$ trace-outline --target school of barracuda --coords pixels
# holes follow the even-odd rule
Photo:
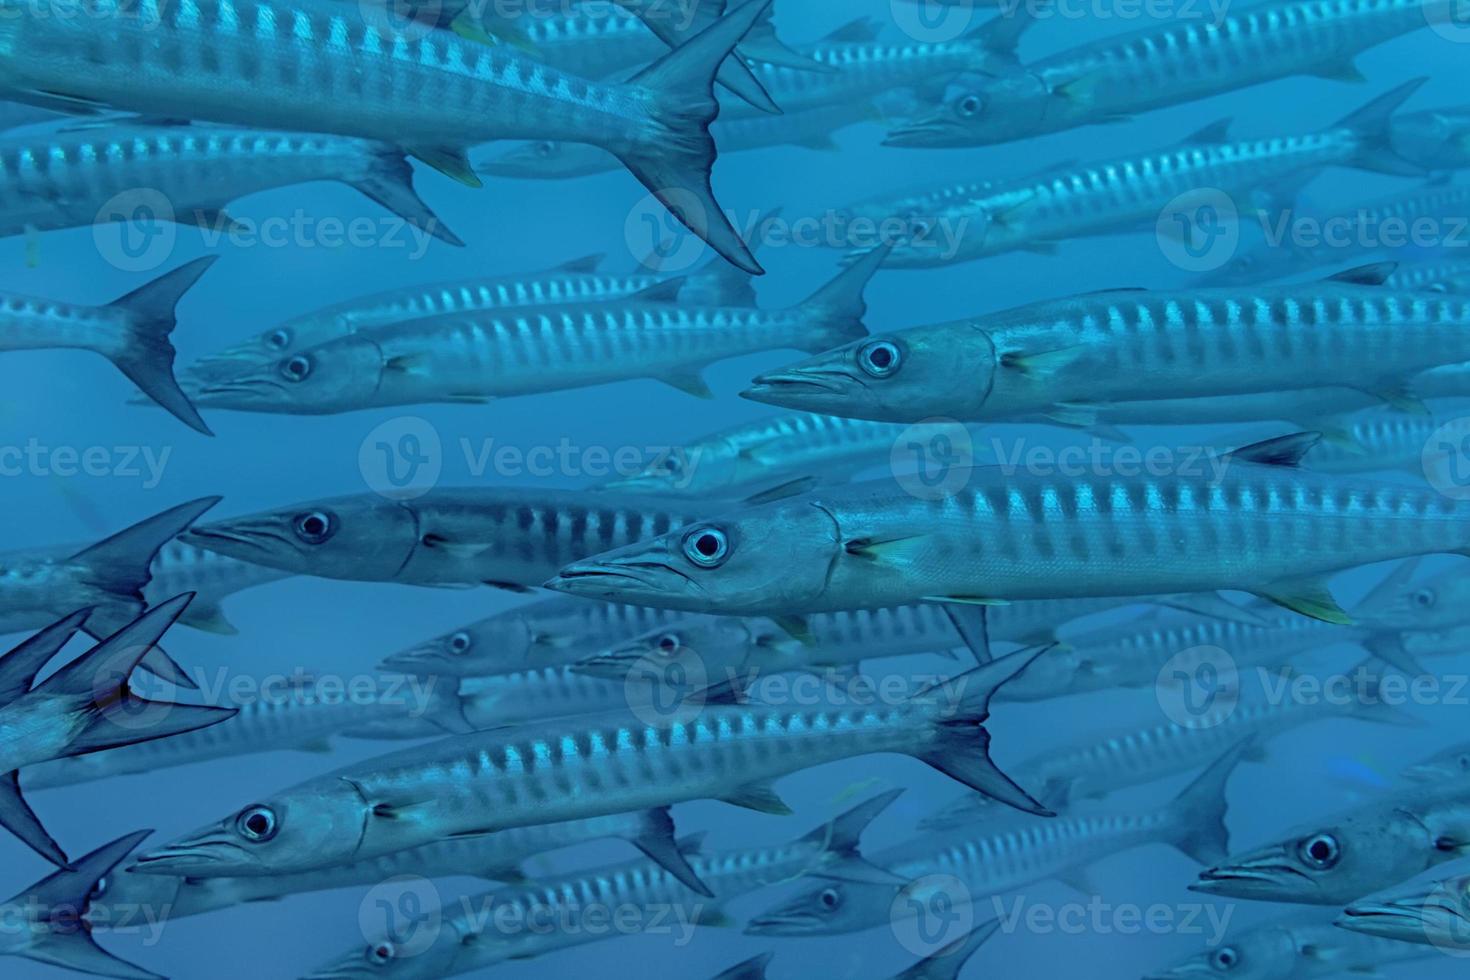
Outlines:
[[[1462,977],[1470,947],[1470,312],[1470,9],[1464,0],[1164,0],[1145,18],[1112,0],[895,0],[829,6],[809,0],[0,0],[0,239],[16,240],[32,280],[86,235],[131,284],[116,290],[71,258],[58,285],[0,291],[0,363],[91,350],[112,365],[95,385],[128,426],[164,425],[184,456],[295,417],[269,478],[245,440],[208,495],[173,491],[164,456],[146,458],[156,494],[103,519],[60,474],[47,489],[87,530],[58,533],[10,505],[0,562],[0,869],[0,976],[161,977],[291,976],[327,980],[602,974],[938,980],[1043,974],[1153,980]],[[628,394],[721,407],[720,425],[660,407],[636,463],[565,485],[538,476],[382,484],[325,415],[457,432],[539,423],[580,388],[616,419]],[[295,272],[333,302],[281,308],[273,295],[222,297],[259,199],[328,208],[320,183],[351,188],[353,207],[402,224],[432,257],[474,254],[476,271],[335,284],[310,255]],[[558,196],[540,219],[566,247],[550,262],[479,266],[488,237],[515,252],[523,230],[470,209],[475,196],[545,185]],[[108,256],[102,233],[143,224],[206,254],[133,268]],[[369,487],[297,493],[295,459],[355,461]],[[80,390],[56,369],[29,423],[119,421],[66,409]],[[607,200],[628,217],[626,261],[585,244]],[[821,156],[821,186],[799,185],[768,160],[774,151]],[[254,324],[238,339],[200,322],[200,295],[244,305],[214,318]],[[904,319],[929,294],[959,300],[957,317]],[[731,201],[726,182],[744,166],[769,199]],[[1143,272],[1124,282],[1109,265],[1079,258],[1079,241]],[[1209,101],[1245,91],[1254,109],[1221,119]],[[717,364],[756,364],[743,390],[726,388]],[[826,271],[788,275],[794,246]],[[355,676],[321,670],[335,644]],[[762,302],[768,268],[787,299]],[[682,263],[667,236],[704,256]]]

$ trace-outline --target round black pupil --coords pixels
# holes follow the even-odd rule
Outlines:
[[[300,375],[306,373],[306,363],[302,360],[298,359],[290,362],[289,369],[293,374]]]
[[[659,645],[661,650],[668,652],[672,652],[678,645],[676,640],[672,637],[663,637],[660,641]]]
[[[247,828],[252,833],[259,836],[267,833],[270,828],[270,820],[263,814],[256,813],[250,816],[247,820]]]
[[[719,539],[713,535],[703,535],[696,540],[696,547],[700,554],[706,557],[713,557],[718,554],[720,547]]]
[[[324,533],[325,529],[325,522],[319,517],[313,516],[308,518],[304,521],[303,528],[307,533],[314,536]]]
[[[893,353],[890,348],[884,347],[876,347],[870,353],[870,360],[876,367],[883,368],[889,367],[893,361]]]
[[[1319,840],[1315,842],[1311,845],[1311,853],[1314,858],[1319,861],[1324,861],[1331,857],[1331,847],[1328,842]]]

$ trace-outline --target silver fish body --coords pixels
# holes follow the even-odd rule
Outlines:
[[[1399,119],[1394,128],[1394,146],[1399,155],[1416,162],[1427,170],[1450,170],[1470,167],[1470,106],[1456,106],[1406,114]]]
[[[1380,967],[1422,958],[1426,953],[1406,943],[1353,934],[1334,926],[1320,915],[1271,922],[1227,935],[1218,946],[1193,955],[1171,967],[1149,973],[1145,980],[1200,980],[1205,977],[1227,975],[1238,980],[1307,980],[1349,974],[1377,972]]]
[[[1346,908],[1335,924],[1354,933],[1400,944],[1417,944],[1423,955],[1431,955],[1429,947],[1434,947],[1435,952],[1461,957],[1470,954],[1470,876],[1462,875],[1382,896],[1375,896],[1359,900]]]

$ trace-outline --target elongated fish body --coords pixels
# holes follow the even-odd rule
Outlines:
[[[1229,975],[1240,980],[1308,980],[1345,975],[1370,974],[1392,964],[1415,960],[1430,955],[1425,949],[1406,942],[1357,934],[1335,926],[1322,914],[1266,923],[1247,930],[1231,932],[1218,946],[1191,956],[1173,966],[1150,972],[1146,980],[1194,980],[1219,973],[1221,963],[1241,964],[1241,968],[1227,967]]]
[[[1457,261],[1447,260],[1443,261],[1427,260],[1419,262],[1401,263],[1386,284],[1391,288],[1411,291],[1440,290],[1456,293],[1470,293],[1470,262],[1461,259]]]
[[[1431,436],[1446,423],[1424,416],[1377,411],[1369,416],[1344,422],[1343,432],[1351,437],[1352,442],[1324,443],[1309,454],[1306,465],[1315,470],[1332,473],[1361,473],[1405,471],[1423,475],[1426,462],[1432,458],[1440,465],[1450,457],[1431,445]]]
[[[951,496],[923,500],[890,481],[877,481],[778,501],[696,523],[688,529],[569,566],[548,586],[571,594],[727,615],[779,614],[880,607],[912,601],[980,603],[1029,598],[1161,593],[1167,588],[1196,592],[1230,589],[1246,590],[1317,619],[1348,622],[1320,580],[1333,571],[1395,558],[1470,550],[1470,507],[1426,486],[1382,486],[1308,472],[1293,466],[1319,439],[1299,434],[1190,464],[1182,456],[1153,470],[1164,475],[1051,477],[987,467],[958,474]]]
[[[1031,812],[1046,812],[998,771],[989,759],[982,727],[992,692],[1036,656],[1022,653],[996,661],[895,704],[862,708],[789,709],[725,703],[723,687],[694,702],[669,701],[665,690],[653,708],[549,720],[446,739],[383,756],[298,785],[233,816],[141,858],[137,868],[156,874],[255,875],[299,871],[364,859],[452,836],[664,806],[693,799],[722,799],[756,809],[786,812],[769,784],[781,776],[830,761],[879,752],[906,753]]]
[[[471,679],[461,682],[460,691],[466,717],[474,727],[483,729],[500,725],[531,722],[544,718],[614,712],[629,705],[629,695],[624,685],[577,674],[564,667],[552,668]]]
[[[1462,783],[1445,783],[1395,790],[1365,806],[1305,823],[1272,844],[1236,855],[1203,873],[1190,890],[1232,898],[1313,905],[1342,906],[1366,895],[1387,889],[1463,855],[1465,834],[1470,831],[1470,790]]]
[[[1215,22],[1186,19],[1082,45],[987,81],[953,86],[938,109],[891,133],[888,144],[919,147],[989,145],[1118,119],[1295,75],[1358,77],[1351,61],[1362,51],[1429,25],[1427,17],[1450,8],[1439,0],[1286,0],[1233,8]]]
[[[696,511],[691,502],[580,491],[513,488],[441,489],[401,502],[370,494],[318,501],[202,527],[185,542],[231,557],[296,574],[361,581],[380,581],[422,585],[498,585],[521,591],[540,585],[568,560],[683,526]]]
[[[604,78],[626,69],[651,63],[667,51],[667,45],[649,30],[638,17],[615,4],[600,5],[595,12],[573,9],[555,13],[541,13],[516,19],[514,23],[534,49],[536,60],[586,78]]]
[[[21,127],[54,121],[62,117],[57,112],[17,102],[0,102],[0,133]]]
[[[645,813],[629,813],[512,829],[484,835],[445,840],[359,862],[295,874],[234,878],[177,878],[147,874],[122,873],[112,877],[89,905],[94,920],[104,924],[126,921],[121,913],[138,904],[165,910],[167,919],[174,920],[228,908],[246,902],[272,900],[294,895],[377,884],[402,876],[432,879],[467,875],[491,880],[519,876],[519,865],[530,857],[615,836],[635,840],[648,829],[650,815]]]
[[[811,476],[825,481],[839,478],[861,468],[888,463],[906,426],[887,423],[876,423],[803,413],[794,413],[767,418],[726,429],[685,444],[679,454],[669,454],[651,464],[643,473],[610,483],[605,488],[624,492],[740,496],[756,490],[773,488],[786,480]]]
[[[28,350],[69,349],[92,351],[110,359],[123,357],[135,344],[136,318],[122,307],[75,304],[11,293],[0,294],[0,352]]]
[[[1396,121],[1393,133],[1394,150],[1403,158],[1414,161],[1426,170],[1451,170],[1470,167],[1470,106],[1457,106],[1405,114]]]
[[[0,141],[0,165],[8,178],[0,183],[0,236],[88,225],[96,222],[110,200],[131,191],[139,207],[153,206],[159,219],[197,225],[224,233],[231,226],[223,211],[228,203],[245,195],[301,183],[328,180],[346,183],[391,209],[419,230],[459,242],[413,192],[411,169],[402,152],[389,145],[356,139],[281,131],[241,130],[181,125],[152,126],[124,123],[9,137]]]
[[[1392,265],[1357,269],[1330,280],[1293,285],[1213,289],[1173,293],[1113,292],[1044,303],[999,315],[877,337],[762,376],[746,397],[783,406],[874,419],[917,421],[934,415],[971,420],[1038,415],[1087,423],[1103,417],[1109,402],[1275,393],[1291,389],[1350,387],[1390,400],[1421,371],[1470,360],[1470,297],[1433,292],[1399,293],[1381,286]],[[867,355],[896,348],[895,363],[881,379],[870,378],[862,365]],[[1181,420],[1160,413],[1156,421],[1177,423]]]

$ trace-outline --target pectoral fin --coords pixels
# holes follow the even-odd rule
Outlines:
[[[791,815],[794,811],[781,799],[769,782],[760,782],[741,786],[720,798],[726,803],[763,813],[781,816]]]
[[[1352,625],[1355,620],[1337,603],[1324,581],[1309,577],[1279,582],[1255,591],[1256,595],[1307,617],[1338,625]]]

